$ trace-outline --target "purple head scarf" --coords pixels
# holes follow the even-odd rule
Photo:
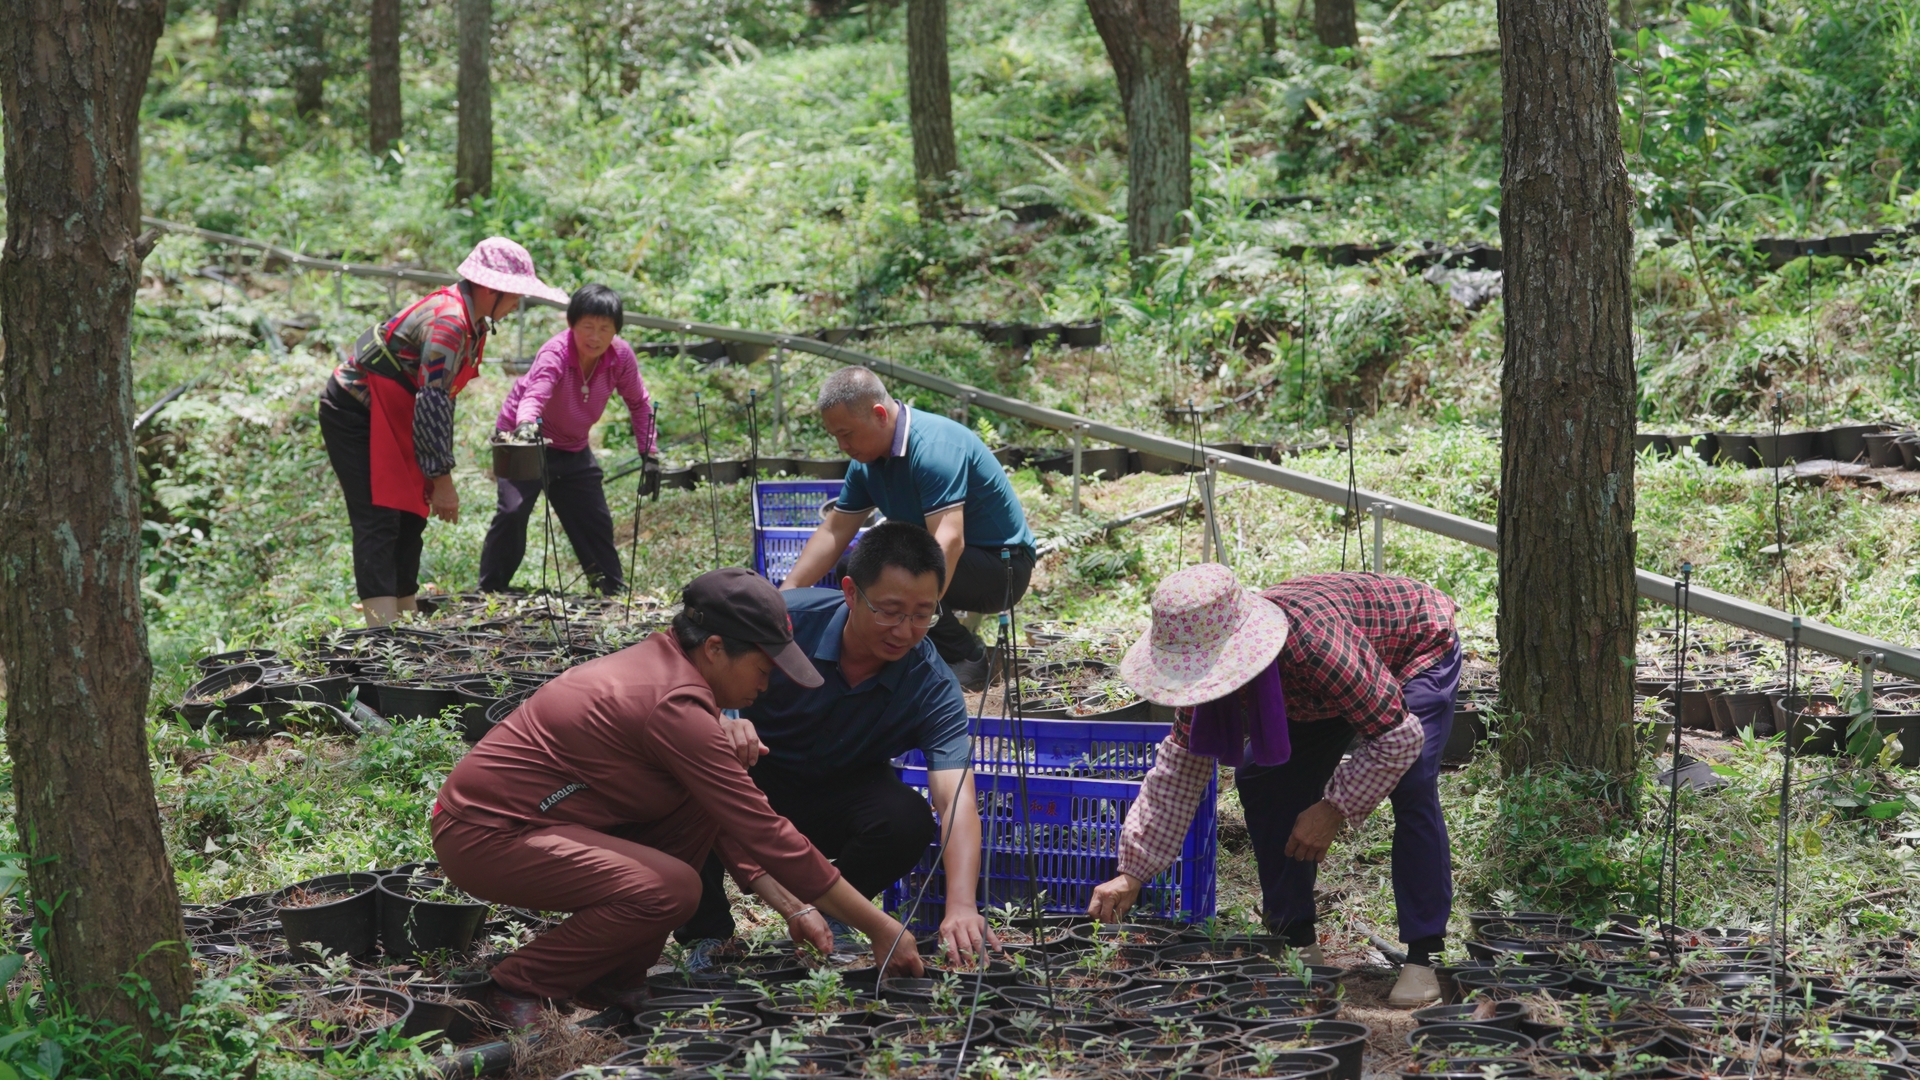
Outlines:
[[[1272,766],[1288,762],[1291,752],[1283,690],[1277,661],[1266,666],[1248,682],[1223,697],[1195,706],[1189,736],[1189,748],[1194,752],[1216,758],[1221,764],[1237,769],[1245,765]]]

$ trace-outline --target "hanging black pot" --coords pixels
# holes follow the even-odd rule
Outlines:
[[[369,873],[344,873],[323,875],[277,890],[270,901],[285,933],[290,952],[305,963],[320,959],[311,946],[315,944],[327,954],[346,954],[363,959],[373,954],[379,937],[376,925],[376,891],[380,879]],[[316,897],[323,898],[321,903],[299,902]]]
[[[421,953],[440,952],[461,955],[469,951],[480,926],[487,916],[489,904],[471,899],[427,899],[434,893],[447,887],[445,879],[435,877],[390,875],[379,880],[379,938],[382,949],[391,957],[410,958]]]

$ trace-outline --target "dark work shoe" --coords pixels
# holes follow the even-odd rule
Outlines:
[[[983,654],[978,659],[950,661],[949,666],[963,690],[970,692],[984,691],[992,674],[987,654]]]
[[[512,993],[497,986],[488,989],[484,1002],[488,1010],[499,1023],[512,1030],[527,1030],[539,1025],[542,1015],[552,1004],[549,999]]]
[[[650,994],[647,987],[642,986],[619,989],[608,989],[596,984],[581,991],[576,997],[577,1002],[589,1008],[604,1010],[610,1008],[618,1008],[631,1017],[649,1009]]]

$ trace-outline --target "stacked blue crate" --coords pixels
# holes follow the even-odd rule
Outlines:
[[[777,586],[783,582],[809,539],[840,492],[842,484],[839,480],[759,480],[754,485],[754,570]],[[837,584],[830,573],[816,584],[832,588]]]

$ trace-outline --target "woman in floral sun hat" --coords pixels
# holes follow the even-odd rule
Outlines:
[[[527,249],[509,239],[494,237],[481,241],[457,269],[462,280],[431,293],[365,332],[328,380],[319,402],[319,420],[329,460],[341,486],[351,527],[356,588],[368,625],[381,625],[414,608],[424,531],[429,512],[447,522],[458,521],[459,501],[452,480],[454,399],[478,372],[491,324],[514,310],[523,296],[532,295],[564,305],[568,295],[539,280]]]
[[[1147,881],[1165,870],[1177,855],[1216,762],[1233,767],[1258,865],[1266,921],[1311,963],[1321,963],[1313,891],[1318,866],[1344,824],[1357,824],[1385,798],[1394,805],[1393,882],[1402,938],[1410,956],[1389,1000],[1401,1008],[1429,1004],[1439,997],[1430,958],[1439,951],[1451,908],[1451,861],[1437,787],[1440,755],[1448,736],[1462,664],[1451,599],[1433,588],[1404,578],[1354,572],[1291,579],[1262,593],[1242,588],[1228,567],[1203,563],[1163,579],[1152,598],[1152,628],[1122,659],[1121,675],[1142,697],[1177,708],[1174,729],[1163,742],[1122,829],[1117,877],[1095,888],[1089,913],[1105,922],[1121,921]],[[1356,731],[1363,741],[1350,757],[1342,758]]]

